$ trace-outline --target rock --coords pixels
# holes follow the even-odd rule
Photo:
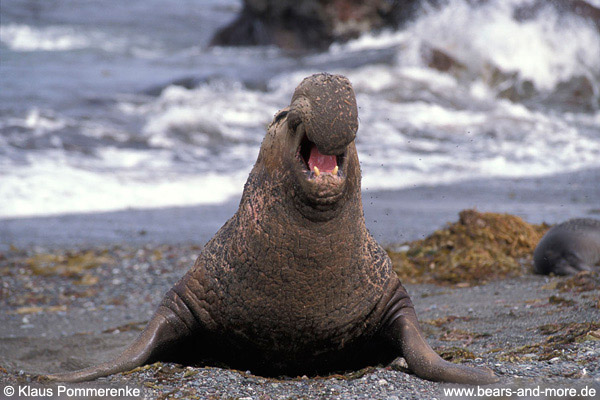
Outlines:
[[[431,46],[423,45],[421,48],[421,55],[426,64],[431,68],[444,72],[452,72],[455,76],[458,72],[462,72],[467,69],[465,65],[459,61],[454,57],[443,50]]]
[[[521,5],[515,9],[513,14],[516,20],[522,21],[536,18],[540,11],[547,7],[553,7],[559,14],[572,14],[591,22],[600,30],[600,8],[597,7],[584,0],[535,0],[535,1]]]
[[[560,82],[548,98],[546,102],[552,105],[565,105],[565,104],[574,109],[578,109],[582,108],[587,111],[594,111],[600,109],[600,97],[597,93],[593,83],[588,77],[582,76],[573,76],[569,80]]]
[[[312,49],[325,49],[335,41],[344,41],[354,38],[367,31],[389,27],[396,28],[413,16],[420,2],[416,0],[369,0],[365,1],[347,0],[244,0],[244,7],[240,14],[233,22],[219,30],[211,41],[211,45],[275,45],[287,49],[301,50]]]

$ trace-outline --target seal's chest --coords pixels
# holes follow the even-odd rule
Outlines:
[[[237,286],[240,290],[224,299],[226,303],[221,309],[225,311],[224,319],[229,329],[250,340],[266,347],[308,346],[312,343],[328,342],[329,344],[342,343],[360,335],[365,329],[366,324],[381,295],[368,281],[359,279],[334,280],[330,277],[328,282],[324,282],[325,278],[321,276],[314,277],[300,276],[295,283],[284,281],[291,278],[282,273],[277,280],[268,279],[264,276],[256,276],[254,280],[241,282]]]

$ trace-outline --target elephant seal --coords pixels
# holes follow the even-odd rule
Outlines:
[[[345,77],[327,74],[317,74],[304,79],[294,92],[290,106],[277,113],[262,143],[258,157],[245,186],[238,210],[206,245],[191,270],[169,290],[141,335],[114,360],[79,371],[47,376],[50,380],[83,381],[127,370],[154,361],[216,362],[262,375],[286,375],[315,374],[354,369],[390,360],[402,355],[416,375],[429,380],[464,383],[491,383],[497,380],[492,371],[453,364],[441,359],[425,341],[410,298],[393,271],[390,259],[366,229],[362,208],[360,185],[361,174],[354,141],[358,125],[357,104],[351,84]]]
[[[584,270],[589,270],[600,262],[600,220],[585,218],[569,220],[554,226],[544,235],[534,250],[534,259],[535,271],[540,274],[572,275]]]

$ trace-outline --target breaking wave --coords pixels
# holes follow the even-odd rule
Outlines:
[[[600,51],[599,29],[578,16],[558,13],[554,8],[542,4],[533,17],[517,18],[515,9],[531,3],[524,0],[474,2],[455,0],[438,7],[424,6],[419,15],[401,30],[366,34],[350,43],[332,45],[330,51],[298,60],[274,49],[201,49],[184,42],[181,48],[164,51],[164,44],[145,42],[143,31],[117,34],[65,25],[38,27],[16,23],[1,25],[1,44],[25,58],[25,64],[42,52],[45,61],[70,51],[117,53],[128,57],[102,57],[108,75],[97,74],[97,54],[86,64],[85,56],[67,77],[77,82],[54,80],[48,92],[65,88],[61,96],[44,104],[28,104],[29,78],[14,82],[16,97],[0,106],[0,217],[101,211],[221,202],[238,195],[256,158],[266,128],[276,111],[288,104],[295,87],[306,75],[325,70],[349,76],[356,90],[360,120],[357,142],[365,189],[398,189],[415,185],[447,183],[470,178],[536,176],[600,167]],[[88,95],[89,79],[101,88],[109,75],[120,89],[98,98]],[[130,81],[122,77],[132,63],[159,89],[140,90],[135,70]],[[366,55],[379,50],[391,56],[372,63],[359,63]],[[64,102],[79,85],[81,101]],[[187,80],[177,71],[201,71]],[[70,66],[59,62],[48,71]],[[13,99],[26,105],[20,108],[13,106]],[[172,84],[163,80],[170,73]]]
[[[88,49],[102,50],[111,53],[125,53],[129,52],[140,58],[157,57],[162,55],[161,51],[143,38],[136,37],[133,43],[130,37],[110,35],[104,32],[81,26],[52,26],[38,27],[22,24],[2,24],[0,28],[0,42],[12,51],[23,52],[45,51],[50,52],[72,51]]]

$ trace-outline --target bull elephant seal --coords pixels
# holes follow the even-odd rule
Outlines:
[[[579,219],[572,219],[556,225],[549,230],[539,242],[534,252],[534,263],[536,272],[542,274],[572,275],[584,270],[589,270],[600,261],[600,220],[583,218]]]
[[[238,211],[206,245],[193,267],[167,294],[144,330],[131,346],[114,360],[79,371],[48,376],[51,380],[82,381],[116,373],[159,360],[217,362],[263,375],[295,375],[354,369],[404,356],[410,369],[417,375],[428,380],[464,383],[490,383],[498,380],[491,371],[453,364],[441,359],[425,341],[410,298],[393,271],[390,259],[366,229],[362,210],[359,165],[354,139],[358,128],[357,105],[351,84],[345,77],[319,73],[304,79],[295,91],[290,106],[277,113],[261,146],[258,158],[245,186]]]

